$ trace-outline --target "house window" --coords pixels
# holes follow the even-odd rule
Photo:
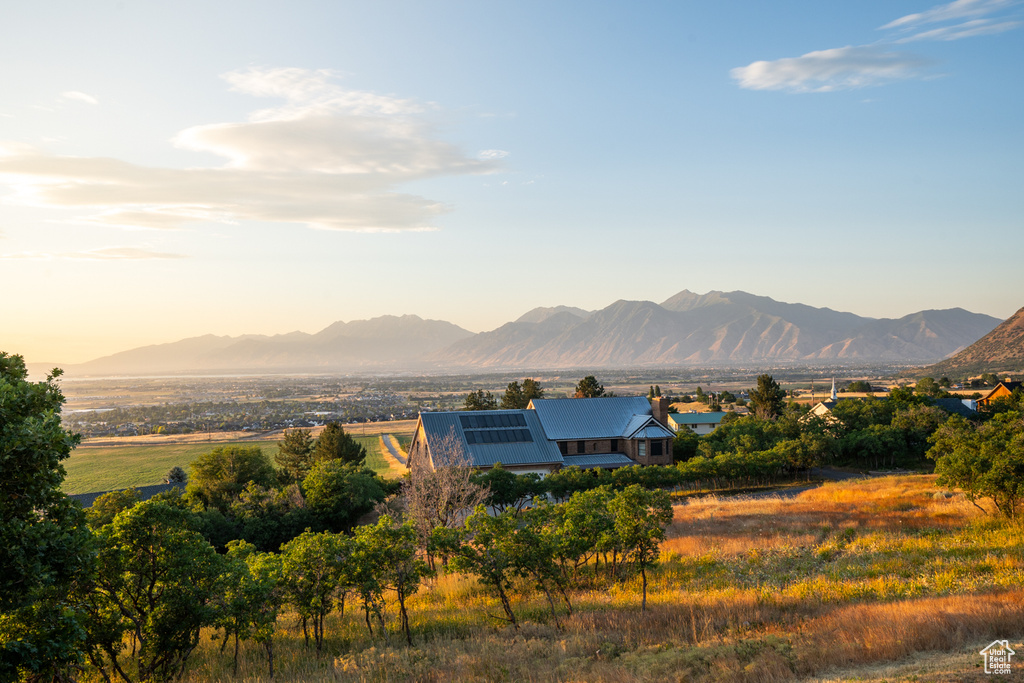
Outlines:
[[[568,455],[568,446],[567,442],[561,441],[557,443],[560,451],[563,456]]]
[[[651,456],[661,456],[663,453],[663,442],[660,440],[656,440],[651,442]]]
[[[638,457],[642,458],[646,457],[646,441],[642,440],[638,442]]]
[[[618,450],[618,440],[616,439],[611,439],[610,442],[610,452],[617,452]]]
[[[585,441],[580,440],[582,441],[577,441],[577,448],[576,446],[577,453],[585,453]]]

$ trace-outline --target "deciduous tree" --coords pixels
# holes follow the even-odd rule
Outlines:
[[[642,611],[646,610],[647,590],[647,569],[658,559],[660,544],[664,539],[664,528],[672,521],[672,509],[668,493],[662,490],[649,491],[637,485],[632,485],[617,494],[609,503],[609,509],[614,516],[614,531],[619,541],[624,562],[631,562],[640,570],[642,579]]]
[[[253,482],[264,487],[273,487],[277,482],[277,475],[269,459],[257,445],[249,447],[233,445],[218,447],[201,456],[191,463],[191,476],[186,490],[190,497],[199,501],[207,507],[215,507],[223,513],[227,511],[234,500],[249,483]]]
[[[64,398],[56,381],[61,373],[55,369],[43,382],[29,382],[23,358],[0,352],[0,535],[0,680],[57,675],[63,667],[79,662],[83,632],[81,616],[69,597],[80,581],[87,579],[93,568],[90,538],[83,511],[59,490],[65,474],[62,464],[80,439],[62,428],[60,413]]]

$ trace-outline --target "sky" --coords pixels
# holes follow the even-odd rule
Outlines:
[[[335,321],[408,314],[452,322],[475,332],[492,329],[538,306],[604,307],[619,299],[662,301],[680,291],[735,290],[880,318],[954,307],[1005,318],[1024,305],[1024,4],[1019,0],[959,0],[944,4],[904,0],[660,2],[445,1],[177,0],[173,2],[44,0],[6,4],[0,13],[0,349],[35,362],[77,363],[126,349],[194,336],[316,332]]]

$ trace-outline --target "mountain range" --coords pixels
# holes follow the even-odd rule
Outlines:
[[[782,362],[926,362],[940,360],[968,346],[1000,325],[1000,319],[959,309],[921,311],[896,319],[875,319],[830,309],[781,302],[739,291],[698,294],[684,290],[662,302],[619,300],[596,312],[565,306],[534,309],[495,330],[475,334],[451,323],[406,315],[336,323],[314,334],[295,332],[280,335],[204,336],[137,348],[65,368],[74,375],[93,375],[204,372],[314,372],[374,370],[418,370],[423,371],[766,364]]]

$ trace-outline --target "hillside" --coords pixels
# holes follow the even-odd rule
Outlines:
[[[944,361],[920,370],[917,374],[923,376],[967,376],[976,375],[986,372],[1019,374],[1024,372],[1024,307],[975,343]]]

